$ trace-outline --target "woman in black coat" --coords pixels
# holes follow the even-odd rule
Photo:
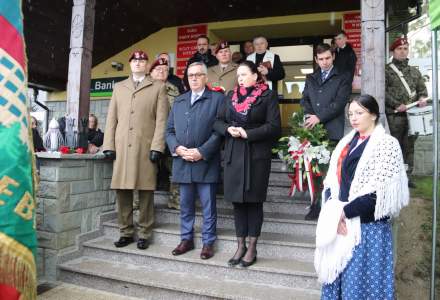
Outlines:
[[[244,268],[255,263],[257,255],[256,247],[258,238],[260,234],[263,221],[263,203],[266,199],[268,185],[271,166],[271,150],[281,131],[280,115],[277,95],[263,82],[255,64],[249,61],[244,61],[237,70],[238,86],[228,94],[215,122],[214,129],[225,137],[224,180],[224,198],[233,203],[235,224],[238,248],[235,254],[229,261],[229,265],[236,265],[240,263]],[[246,247],[246,239],[249,235],[249,248]]]

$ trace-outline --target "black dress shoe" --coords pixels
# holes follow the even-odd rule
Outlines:
[[[252,261],[249,262],[242,259],[241,258],[240,263],[241,267],[247,268],[248,267],[254,264],[255,262],[256,264],[257,258],[256,254]]]
[[[247,251],[247,248],[245,248],[241,256],[237,259],[232,258],[228,260],[228,265],[231,266],[235,266],[239,264],[240,264],[242,258],[243,258]]]
[[[133,237],[120,237],[120,239],[118,241],[114,242],[115,247],[120,248],[120,247],[124,247],[134,242],[134,241]]]
[[[147,249],[149,246],[149,241],[146,239],[138,239],[137,244],[137,248],[143,250]]]

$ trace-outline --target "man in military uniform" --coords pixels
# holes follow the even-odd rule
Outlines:
[[[178,88],[168,80],[169,76],[168,77],[169,67],[168,60],[162,58],[158,58],[152,65],[150,69],[150,75],[154,80],[158,80],[164,82],[166,86],[168,99],[170,107],[171,109],[174,102],[175,97],[180,95]],[[160,161],[159,168],[159,174],[158,178],[159,182],[169,182],[170,171],[172,167],[172,158],[168,151],[166,151],[168,155],[163,157]],[[169,189],[170,193],[167,204],[168,208],[175,209],[180,209],[179,191],[179,187],[177,183],[170,182]]]
[[[216,57],[219,62],[217,65],[208,68],[208,85],[212,87],[223,87],[226,93],[234,89],[237,84],[237,76],[236,71],[238,67],[237,63],[232,62],[232,55],[227,41],[221,41],[218,45],[215,51]]]
[[[418,102],[418,106],[422,107],[427,105],[427,90],[422,75],[416,67],[408,66],[408,59],[409,45],[406,38],[401,37],[396,39],[389,48],[393,55],[392,62],[387,65],[385,69],[386,84],[385,105],[385,110],[390,130],[391,135],[398,139],[402,150],[405,162],[408,166],[408,174],[412,173],[414,162],[414,144],[417,136],[408,136],[408,120],[406,112],[407,108],[406,105],[414,102]],[[410,180],[409,187],[416,187]]]
[[[127,79],[115,84],[108,111],[103,148],[106,157],[114,159],[111,188],[116,190],[120,239],[113,244],[117,247],[122,247],[126,246],[134,241],[133,206],[133,190],[139,190],[139,225],[137,247],[144,250],[148,247],[154,220],[153,192],[156,187],[157,164],[165,146],[164,134],[169,108],[165,84],[146,75],[148,58],[144,51],[134,51],[129,60],[132,75]]]

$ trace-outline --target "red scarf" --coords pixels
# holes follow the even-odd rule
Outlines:
[[[264,91],[268,89],[268,85],[264,83],[256,83],[253,90],[252,91],[246,98],[243,102],[239,103],[238,102],[238,91],[242,96],[246,95],[247,91],[245,87],[240,87],[236,86],[233,93],[232,98],[232,104],[236,112],[245,114],[250,108],[251,106]]]

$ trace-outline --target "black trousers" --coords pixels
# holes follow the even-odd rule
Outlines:
[[[237,237],[248,237],[246,236],[255,237],[259,237],[261,233],[261,230],[263,222],[263,203],[233,203],[234,209],[234,215],[236,234]]]

